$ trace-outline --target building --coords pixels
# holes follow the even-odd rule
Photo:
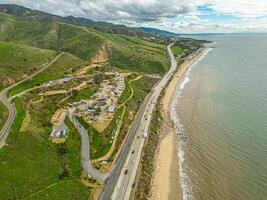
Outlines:
[[[109,106],[108,107],[108,112],[113,113],[115,112],[115,108],[116,109],[114,104],[113,104]]]

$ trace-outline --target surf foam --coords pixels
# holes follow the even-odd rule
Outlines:
[[[185,155],[185,147],[187,143],[186,138],[187,138],[185,133],[183,130],[183,126],[181,123],[177,113],[178,100],[181,95],[181,91],[185,88],[186,84],[190,82],[190,78],[189,78],[192,67],[193,67],[201,61],[212,49],[213,48],[208,48],[196,62],[191,65],[185,74],[184,78],[177,84],[176,89],[175,95],[173,97],[171,109],[171,119],[173,122],[178,141],[179,149],[178,155],[179,161],[179,172],[181,188],[182,188],[183,200],[190,200],[194,199],[193,193],[192,193],[190,180],[186,172],[185,167],[185,160],[186,162]]]

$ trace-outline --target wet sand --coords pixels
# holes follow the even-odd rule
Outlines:
[[[151,200],[178,200],[182,199],[182,193],[180,184],[179,179],[179,171],[178,148],[178,143],[175,132],[170,115],[171,107],[175,93],[176,87],[179,83],[183,76],[190,66],[200,59],[204,52],[204,50],[191,59],[186,61],[181,65],[179,66],[177,71],[167,87],[165,91],[165,95],[162,99],[162,108],[161,110],[163,118],[162,132],[163,136],[162,140],[160,143],[158,151],[156,157],[156,167],[154,177],[152,181],[153,182],[151,191],[152,193]]]

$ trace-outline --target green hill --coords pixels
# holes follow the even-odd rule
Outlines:
[[[149,42],[148,42],[138,38],[123,36],[113,36],[110,38],[112,45],[112,49],[110,59],[111,65],[123,69],[138,72],[152,73],[150,74],[156,73],[163,74],[167,70],[169,66],[169,62],[168,57],[166,51],[166,46]]]
[[[41,65],[43,63],[51,57],[57,53],[51,50],[45,50],[27,46],[14,43],[4,42],[0,41],[0,89],[12,82],[16,81],[26,74],[29,74],[37,70]]]
[[[9,15],[0,12],[0,21],[1,27],[0,40],[16,42],[40,48],[44,48],[68,52],[82,59],[89,60],[97,53],[101,46],[105,45],[109,46],[110,64],[114,67],[132,71],[163,74],[168,66],[168,59],[164,45],[149,42],[137,37],[132,37],[114,34],[106,34],[87,27],[74,25],[73,24],[63,23],[59,20],[54,19],[44,20],[39,17],[22,17],[20,18]]]
[[[55,21],[62,22],[70,24],[82,26],[91,28],[104,33],[115,34],[128,35],[126,36],[148,37],[152,35],[148,33],[141,30],[137,28],[128,27],[124,25],[118,25],[110,23],[104,22],[97,22],[90,19],[75,17],[71,16],[63,17],[54,15],[37,10],[33,10],[25,7],[13,4],[0,4],[0,12],[2,12],[17,18],[17,19],[21,20],[32,20],[37,19],[43,21]]]
[[[141,73],[155,73],[162,74],[167,70],[169,63],[165,45],[146,41],[141,38],[147,35],[137,30],[123,26],[104,23],[98,23],[86,19],[70,17],[61,17],[42,12],[29,9],[20,6],[8,5],[0,5],[0,82],[3,88],[5,82],[11,83],[20,79],[25,75],[33,72],[50,57],[61,51],[65,52],[58,60],[46,69],[31,79],[17,86],[10,91],[8,95],[13,95],[48,81],[57,79],[89,65],[93,61],[101,61],[101,56],[106,62],[90,68],[92,75],[95,69],[100,72],[110,72],[111,68],[128,72],[138,72],[137,77]],[[71,84],[77,84],[72,81],[66,85],[37,89],[13,100],[17,109],[17,115],[7,139],[7,145],[0,150],[0,179],[4,181],[0,185],[0,199],[84,199],[91,198],[93,191],[99,183],[89,179],[89,188],[80,182],[83,180],[80,153],[80,138],[77,131],[67,119],[66,122],[69,128],[66,143],[62,144],[51,143],[48,139],[52,130],[51,119],[54,114],[61,106],[60,102],[68,97],[68,93],[42,97],[39,94],[47,90],[70,89]],[[151,78],[143,77],[133,85],[135,92],[131,101],[127,104],[125,118],[121,131],[121,139],[125,136],[133,118],[128,116],[134,115],[144,97],[157,80]],[[6,119],[8,111],[0,104],[0,119]],[[111,129],[105,132],[107,138],[111,137]],[[115,117],[110,127],[115,126]],[[0,120],[0,129],[3,124],[4,120]],[[74,94],[73,98],[78,98]]]

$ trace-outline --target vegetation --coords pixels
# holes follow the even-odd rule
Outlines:
[[[114,159],[114,155],[120,147],[126,135],[140,105],[157,80],[145,76],[144,73],[155,74],[163,74],[170,67],[165,46],[138,38],[124,35],[108,34],[109,32],[116,33],[124,32],[128,35],[139,35],[139,31],[121,26],[114,26],[110,24],[92,23],[84,19],[71,17],[63,18],[38,11],[34,11],[22,7],[10,6],[0,6],[0,91],[7,79],[10,83],[16,81],[26,74],[33,73],[46,61],[60,51],[65,51],[64,55],[58,60],[45,70],[29,80],[17,86],[10,91],[9,95],[13,95],[52,80],[62,78],[92,64],[92,60],[106,56],[108,59],[106,63],[95,67],[94,65],[88,70],[92,75],[96,70],[101,74],[94,76],[95,84],[91,87],[80,90],[69,97],[65,94],[60,94],[40,97],[39,93],[57,88],[70,89],[70,84],[74,85],[78,82],[72,81],[62,86],[56,86],[34,90],[14,100],[17,110],[17,115],[12,127],[5,147],[0,149],[0,199],[84,199],[91,196],[94,186],[86,187],[81,181],[82,168],[80,150],[81,144],[78,132],[68,119],[64,122],[69,126],[66,142],[62,144],[55,144],[48,139],[52,130],[51,121],[52,116],[60,108],[58,103],[65,99],[63,106],[67,103],[89,98],[98,88],[100,83],[106,78],[103,72],[113,69],[122,72],[136,72],[126,78],[126,88],[118,102],[120,104],[129,99],[123,106],[117,108],[113,119],[104,131],[100,133],[81,118],[78,119],[89,131],[91,146],[91,158],[96,159],[102,157],[110,150],[119,120],[123,120],[115,146],[115,150],[110,160]],[[4,123],[7,113],[5,108],[0,103],[0,126]],[[179,47],[175,45],[174,50],[176,54],[181,53]],[[157,137],[153,128],[151,135]],[[147,168],[151,170],[151,163],[149,162]],[[151,152],[155,145],[151,143]],[[136,79],[140,74],[144,77]],[[132,87],[134,92],[132,96]]]
[[[0,17],[0,21],[5,28],[0,32],[0,40],[9,41],[25,44],[41,48],[46,48],[55,50],[68,52],[84,60],[90,60],[95,53],[104,45],[109,47],[110,62],[111,66],[123,69],[140,72],[151,73],[164,73],[168,67],[169,63],[164,44],[162,45],[146,41],[139,38],[119,35],[113,35],[95,31],[95,30],[85,27],[64,23],[55,19],[51,21],[47,20],[41,20],[37,16],[26,21],[26,17],[19,18],[11,16],[1,15]]]
[[[152,34],[148,34],[143,31],[136,28],[131,28],[124,25],[117,25],[109,23],[103,22],[97,22],[89,19],[81,18],[77,18],[72,16],[64,17],[57,16],[46,13],[36,10],[32,10],[21,6],[9,4],[4,5],[4,4],[0,5],[0,12],[3,12],[19,19],[23,19],[26,21],[30,21],[38,19],[38,20],[45,21],[58,21],[75,25],[83,26],[92,28],[98,31],[111,34],[118,34],[132,36],[144,37],[148,37]]]
[[[133,96],[131,100],[125,104],[125,111],[123,106],[117,109],[115,114],[112,120],[108,126],[103,132],[99,132],[90,125],[84,121],[82,117],[77,118],[82,125],[87,129],[90,137],[90,147],[91,159],[95,159],[99,158],[103,156],[109,151],[112,144],[113,139],[112,138],[117,130],[118,122],[121,118],[123,112],[125,112],[122,119],[123,123],[121,129],[119,133],[118,139],[116,142],[116,147],[113,155],[116,153],[122,142],[133,119],[134,115],[138,108],[140,104],[146,95],[155,84],[155,80],[147,77],[143,77],[133,82],[132,85],[134,92]],[[129,98],[131,89],[130,88],[129,81],[137,77],[133,74],[131,77],[127,78],[126,82],[126,88],[123,93],[118,102],[120,104]],[[113,160],[112,156],[110,159]]]
[[[0,41],[0,90],[5,86],[7,86],[10,82],[15,81],[21,79],[23,75],[32,73],[38,69],[46,61],[52,56],[54,56],[57,52],[50,50],[45,50],[31,47],[23,45],[12,43]]]
[[[113,36],[109,39],[111,39],[112,47],[112,51],[110,57],[110,61],[111,65],[119,68],[136,72],[143,72],[151,74],[158,73],[163,74],[167,70],[169,66],[169,62],[165,46],[149,42],[136,38],[129,37],[125,36]]]
[[[88,63],[83,60],[78,58],[70,54],[67,53],[62,56],[58,60],[45,70],[35,76],[30,80],[26,81],[10,90],[9,95],[12,96],[32,87],[37,86],[38,86],[51,80],[55,80],[61,78],[62,78],[66,75],[71,73],[72,71],[81,66],[86,64]]]
[[[5,28],[1,31],[0,36],[0,40],[6,41],[10,41],[40,48],[44,48],[51,49],[59,51],[65,51],[70,53],[80,58],[88,60],[94,55],[101,45],[103,41],[103,37],[95,31],[86,28],[58,22],[54,21],[49,21],[38,20],[38,18],[33,18],[30,20],[13,18],[10,16],[6,16],[0,15],[0,21]]]
[[[50,185],[66,180],[73,180],[80,179],[81,172],[80,155],[80,139],[76,129],[67,121],[69,128],[67,140],[65,144],[57,144],[51,143],[48,139],[51,129],[50,120],[52,115],[57,108],[56,103],[63,98],[59,95],[48,98],[38,103],[31,103],[32,93],[22,98],[15,100],[17,111],[17,116],[14,122],[9,136],[7,140],[8,145],[0,149],[0,168],[1,172],[0,177],[2,181],[0,187],[0,199],[21,199],[29,196],[37,192]],[[73,195],[83,198],[82,194],[89,193],[88,189],[78,181],[69,183],[62,183],[62,186],[66,185],[67,188],[73,186],[75,189],[67,193],[71,196],[64,196],[68,199],[72,199]],[[55,187],[45,190],[40,193],[41,197],[52,191],[52,196],[59,200],[62,195],[66,195],[65,191]],[[30,115],[30,122],[31,126],[27,126],[26,130],[22,131],[21,128],[22,123],[25,127],[24,121],[26,109]],[[38,200],[39,193],[35,196]]]
[[[101,133],[99,132],[94,128],[83,120],[83,118],[77,118],[82,125],[86,128],[89,134],[90,140],[90,147],[91,159],[95,159],[99,158],[103,156],[109,151],[112,144],[112,137],[116,130],[117,126],[117,122],[120,118],[122,112],[122,108],[121,108],[117,110],[113,119],[105,130]]]
[[[0,130],[1,130],[6,121],[6,120],[8,116],[8,110],[0,101]]]
[[[98,84],[94,84],[90,86],[90,87],[82,89],[83,90],[77,91],[73,91],[71,96],[67,99],[66,100],[65,102],[64,100],[64,104],[65,104],[73,102],[79,102],[77,101],[88,99],[98,90],[99,86]]]
[[[112,160],[114,156],[119,149],[125,137],[137,111],[141,103],[144,99],[148,92],[150,92],[151,88],[153,87],[157,80],[147,77],[143,77],[132,83],[132,86],[134,90],[134,94],[132,98],[129,102],[126,103],[126,108],[123,120],[123,123],[117,139],[115,149],[111,158],[110,159]],[[128,96],[127,88],[120,98],[124,98],[124,95]],[[129,87],[129,85],[126,86]]]
[[[156,149],[157,149],[160,138],[160,130],[162,118],[161,117],[160,111],[158,109],[153,113],[151,122],[149,127],[148,134],[147,142],[144,148],[142,155],[141,165],[139,171],[137,184],[137,188],[135,192],[135,199],[142,200],[148,200],[150,196],[151,181],[155,167],[155,161]]]
[[[173,53],[175,57],[177,57],[183,53],[183,49],[177,44],[174,44],[171,48]]]
[[[90,195],[91,191],[91,189],[86,188],[81,181],[82,180],[65,180],[67,181],[62,181],[58,182],[46,187],[26,198],[23,199],[28,200],[41,200],[39,199],[46,200],[63,200],[61,199],[70,200],[89,200],[88,196]]]

